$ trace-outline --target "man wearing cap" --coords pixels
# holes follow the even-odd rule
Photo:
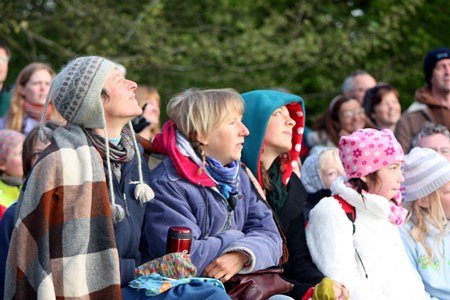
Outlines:
[[[404,149],[405,153],[409,151],[412,138],[418,133],[426,122],[440,124],[450,129],[450,48],[437,48],[427,53],[424,62],[424,74],[426,85],[416,91],[415,100],[403,114],[396,128],[395,135],[398,140]]]

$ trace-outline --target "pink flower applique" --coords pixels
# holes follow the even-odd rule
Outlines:
[[[359,149],[355,149],[353,152],[353,156],[356,157],[356,158],[361,156],[362,155],[362,151],[358,148]]]
[[[389,147],[385,149],[385,154],[388,155],[393,155],[395,151],[396,150],[392,147]]]

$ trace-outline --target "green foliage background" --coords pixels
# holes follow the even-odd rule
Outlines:
[[[99,55],[108,57],[126,66],[128,71],[127,77],[140,83],[152,85],[159,89],[165,102],[174,94],[190,87],[209,88],[233,87],[241,93],[253,89],[282,87],[302,96],[306,102],[309,123],[326,108],[330,99],[339,93],[343,78],[356,69],[364,69],[371,73],[380,81],[389,82],[400,91],[403,108],[411,102],[416,89],[423,84],[422,61],[426,51],[438,46],[450,46],[449,23],[450,9],[447,0],[412,0],[334,1],[328,0],[306,1],[282,0],[154,0],[150,1],[124,0],[77,0],[73,1],[49,0],[29,1],[8,0],[0,2],[0,37],[9,44],[13,53],[8,80],[11,84],[21,68],[32,61],[45,61],[58,70],[74,56],[87,55]]]

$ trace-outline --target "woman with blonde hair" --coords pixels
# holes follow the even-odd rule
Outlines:
[[[277,265],[282,252],[282,242],[270,209],[256,191],[240,161],[245,137],[250,133],[242,121],[244,103],[242,98],[236,91],[230,89],[198,90],[185,92],[171,99],[166,110],[171,120],[164,124],[162,132],[154,138],[153,145],[158,152],[168,156],[152,172],[150,183],[155,193],[155,201],[147,206],[143,233],[148,245],[147,252],[143,256],[152,259],[166,254],[166,240],[168,228],[172,226],[185,226],[191,228],[193,237],[190,253],[191,262],[197,267],[197,273],[226,282],[236,273],[249,273]]]
[[[51,83],[55,73],[51,67],[46,64],[38,62],[34,62],[22,69],[16,80],[10,107],[8,113],[4,117],[0,119],[0,128],[5,128],[15,130],[27,134],[39,123],[47,96],[49,92]],[[47,109],[47,115],[49,119],[53,112],[50,104]]]
[[[450,227],[448,223],[450,216],[450,163],[442,156],[432,149],[416,147],[410,151],[405,160],[404,171],[405,180],[404,184],[406,205],[410,210],[410,219],[401,229],[403,241],[411,262],[420,275],[427,291],[431,299],[450,299],[450,272],[448,265],[450,258]]]

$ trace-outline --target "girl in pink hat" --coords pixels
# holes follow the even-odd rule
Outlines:
[[[339,154],[346,173],[346,180],[336,180],[331,187],[332,196],[324,198],[311,210],[309,222],[306,229],[307,241],[314,262],[324,275],[344,284],[349,290],[351,299],[427,299],[421,279],[410,263],[402,242],[398,228],[403,221],[407,211],[401,207],[400,185],[404,180],[401,169],[404,158],[403,150],[390,130],[361,129],[341,138],[339,142]]]

